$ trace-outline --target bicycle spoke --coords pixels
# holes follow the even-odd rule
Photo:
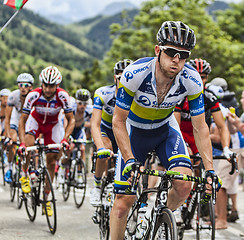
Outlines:
[[[52,234],[55,234],[57,226],[56,205],[56,200],[55,198],[51,180],[50,176],[47,169],[45,168],[43,173],[42,186],[43,199],[42,202],[42,213],[46,215],[46,217],[49,229]]]
[[[77,161],[74,167],[74,186],[73,188],[74,200],[77,207],[78,209],[83,204],[85,197],[87,180],[86,177],[86,168],[84,163],[83,160]]]

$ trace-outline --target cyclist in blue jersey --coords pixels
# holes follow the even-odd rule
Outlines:
[[[133,63],[124,70],[121,78],[116,99],[116,104],[113,117],[113,131],[119,148],[115,176],[115,189],[116,197],[110,217],[110,221],[111,239],[123,239],[126,225],[126,221],[129,210],[135,199],[135,192],[129,195],[125,193],[131,179],[131,174],[133,166],[139,162],[144,165],[147,153],[154,149],[162,164],[169,170],[178,171],[185,174],[192,175],[192,167],[188,152],[178,125],[173,113],[175,105],[181,101],[187,96],[189,100],[190,112],[192,116],[192,122],[197,146],[202,157],[206,171],[206,176],[211,176],[216,175],[213,169],[212,156],[212,150],[208,127],[205,121],[203,93],[203,86],[199,73],[193,68],[185,63],[195,45],[196,41],[194,31],[185,24],[181,22],[171,21],[167,21],[162,24],[157,35],[158,45],[155,46],[155,51],[156,57],[141,58]],[[188,196],[191,189],[191,183],[183,181],[174,181],[168,197],[168,207],[173,210],[180,206]],[[210,193],[211,185],[207,184],[207,192]],[[207,179],[211,184],[211,178]]]
[[[102,87],[96,90],[94,96],[94,101],[93,112],[91,120],[91,131],[93,139],[97,149],[98,158],[96,162],[96,167],[94,177],[94,187],[91,192],[90,197],[90,201],[91,205],[95,206],[99,206],[101,203],[100,197],[101,189],[101,178],[106,168],[106,161],[109,156],[110,158],[111,151],[116,154],[118,148],[113,134],[112,127],[112,119],[116,98],[115,98],[120,79],[123,71],[132,61],[128,59],[125,59],[116,63],[114,69],[114,83],[116,84]]]

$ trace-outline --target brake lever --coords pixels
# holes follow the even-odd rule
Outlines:
[[[236,170],[236,173],[240,172],[238,170],[238,166],[236,158],[236,153],[233,153],[231,159],[231,165],[232,163],[231,171],[228,173],[231,175],[233,175]]]

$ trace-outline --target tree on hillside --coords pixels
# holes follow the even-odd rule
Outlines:
[[[154,46],[156,43],[156,34],[163,21],[172,20],[179,20],[189,25],[195,32],[197,40],[197,44],[195,48],[192,52],[191,58],[203,58],[210,62],[213,70],[210,77],[213,78],[219,76],[226,78],[228,80],[230,88],[234,91],[237,87],[237,84],[241,84],[243,80],[243,73],[239,72],[235,72],[235,76],[232,76],[234,70],[239,69],[241,64],[240,51],[243,51],[244,45],[238,41],[233,42],[230,35],[219,27],[218,23],[213,20],[206,10],[207,4],[206,0],[154,0],[145,2],[139,14],[135,18],[132,27],[128,28],[122,27],[124,26],[113,25],[111,31],[116,37],[110,50],[105,57],[105,61],[109,67],[110,65],[118,59],[127,58],[135,60],[142,57],[149,56],[154,56]]]

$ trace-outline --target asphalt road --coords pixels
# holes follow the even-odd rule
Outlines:
[[[72,193],[67,202],[64,202],[62,197],[61,190],[57,190],[55,191],[57,202],[57,216],[58,220],[57,231],[55,235],[52,235],[49,231],[45,216],[41,216],[41,208],[37,209],[38,213],[36,219],[33,223],[28,220],[24,205],[19,211],[16,207],[16,202],[10,202],[9,185],[3,186],[2,183],[2,177],[0,174],[0,240],[9,240],[22,239],[26,240],[31,239],[31,240],[36,239],[37,240],[42,239],[77,240],[75,239],[94,240],[99,239],[98,225],[94,224],[91,219],[94,209],[89,203],[89,195],[92,184],[92,177],[89,173],[88,181],[88,185],[86,197],[84,203],[79,210],[76,208],[74,203]],[[240,237],[240,232],[244,231],[244,193],[240,187],[238,195],[239,220],[234,223],[229,224],[228,230],[218,230],[216,234],[216,239],[227,240],[233,240],[244,239]],[[194,230],[185,231],[185,240],[196,239]],[[210,239],[207,237],[203,239]]]

